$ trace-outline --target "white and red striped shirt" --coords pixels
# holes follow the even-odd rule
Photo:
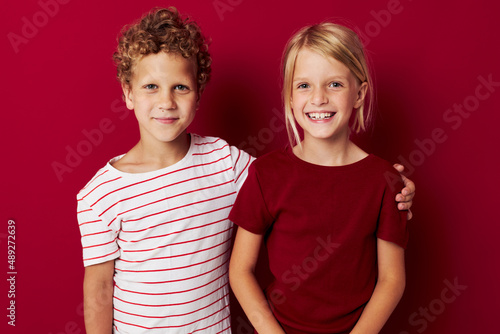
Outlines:
[[[78,194],[78,218],[82,239],[84,266],[115,260],[114,317],[115,333],[155,332],[160,333],[231,333],[229,306],[228,266],[233,225],[227,218],[237,194],[247,175],[248,167],[253,160],[248,154],[232,146],[220,138],[191,135],[191,145],[185,157],[176,164],[160,170],[135,174],[121,172],[110,165],[122,156],[115,158],[97,173],[93,178]]]

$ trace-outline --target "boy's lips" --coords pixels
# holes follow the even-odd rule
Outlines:
[[[154,119],[158,122],[162,124],[170,124],[174,122],[180,118],[174,117],[154,117]]]

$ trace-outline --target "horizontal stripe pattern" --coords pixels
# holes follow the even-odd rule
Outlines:
[[[113,168],[111,163],[122,157],[117,157],[100,170],[80,192],[77,197],[78,206],[77,213],[81,235],[84,263],[87,266],[115,260],[114,318],[114,328],[117,333],[165,332],[174,333],[230,333],[228,267],[233,226],[227,218],[238,191],[246,178],[248,168],[253,158],[219,138],[191,135],[191,144],[187,155],[175,165],[157,171],[137,174],[123,173]]]

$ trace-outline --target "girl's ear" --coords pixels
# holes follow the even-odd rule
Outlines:
[[[126,103],[126,105],[129,110],[133,110],[134,108],[133,98],[132,94],[132,90],[129,84],[123,83],[122,86],[122,88],[124,99]]]
[[[354,106],[356,109],[362,106],[363,105],[367,90],[368,86],[367,82],[363,82],[359,87],[356,99]]]

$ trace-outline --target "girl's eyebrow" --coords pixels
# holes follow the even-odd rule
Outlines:
[[[325,81],[338,80],[347,80],[347,78],[346,76],[338,75],[333,75],[335,76],[327,77],[329,78]],[[309,81],[309,79],[307,78],[302,77],[298,77],[293,79],[293,82],[304,81]]]

